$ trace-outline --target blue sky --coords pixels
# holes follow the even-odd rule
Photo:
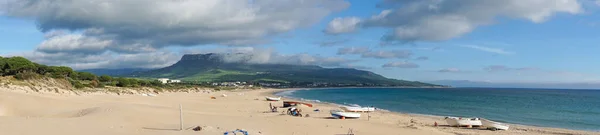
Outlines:
[[[392,78],[423,81],[442,80],[466,80],[498,82],[547,83],[600,83],[600,66],[597,62],[600,39],[600,14],[594,0],[574,0],[561,3],[553,0],[543,1],[514,0],[496,1],[445,0],[402,1],[390,0],[373,1],[359,0],[334,0],[327,2],[323,0],[311,0],[305,3],[279,1],[263,3],[255,1],[254,5],[223,3],[216,2],[209,4],[198,2],[183,3],[196,6],[187,7],[171,1],[155,4],[141,4],[140,12],[125,12],[127,7],[117,6],[135,3],[135,0],[125,0],[121,3],[108,1],[105,6],[118,10],[108,12],[100,6],[90,8],[90,3],[59,0],[63,5],[46,5],[42,2],[33,10],[18,2],[8,2],[0,7],[0,54],[6,56],[23,56],[44,64],[70,66],[77,69],[98,68],[156,68],[170,65],[185,53],[227,52],[234,50],[243,50],[250,53],[261,54],[268,53],[270,57],[259,62],[290,63],[277,58],[296,59],[302,64],[314,64],[329,67],[352,67],[372,71]],[[144,14],[145,9],[162,9],[161,5],[182,6],[174,9],[165,8],[163,14]],[[353,54],[339,54],[342,48],[368,48]],[[270,6],[278,6],[269,10],[249,10],[254,16],[239,15],[248,9],[263,9]],[[228,6],[228,10],[216,8],[201,8],[211,4],[215,7]],[[156,16],[172,14],[176,17]],[[262,16],[262,21],[251,17]],[[335,26],[336,18],[341,25]],[[157,19],[155,23],[146,19]],[[73,6],[77,8],[67,8],[62,6]],[[428,59],[418,61],[419,57]],[[380,13],[383,18],[376,18]],[[383,15],[387,10],[391,13]],[[394,44],[381,45],[390,42]]]

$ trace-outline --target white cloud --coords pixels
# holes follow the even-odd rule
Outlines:
[[[420,57],[415,58],[415,60],[420,60],[424,61],[425,60],[429,60],[429,57],[424,56],[420,56]]]
[[[39,52],[28,52],[14,55],[23,56],[35,62],[43,64],[59,66],[68,66],[77,69],[111,68],[113,69],[122,68],[159,68],[168,66],[178,61],[180,57],[180,55],[176,53],[163,51],[143,53],[131,54],[119,54],[112,52],[106,52],[99,54],[82,54],[60,53],[49,53]]]
[[[382,67],[387,68],[417,68],[420,66],[414,63],[403,61],[400,62],[392,62],[384,64]]]
[[[493,72],[508,71],[537,71],[541,69],[533,67],[528,67],[514,68],[503,65],[489,65],[491,66],[484,67],[484,70],[489,72]]]
[[[179,61],[183,54],[200,54],[215,53],[222,58],[224,62],[234,63],[238,62],[256,64],[280,64],[303,65],[314,65],[328,67],[346,67],[351,64],[359,61],[340,57],[326,57],[307,54],[293,54],[289,55],[277,53],[273,49],[267,48],[241,47],[232,47],[230,48],[223,48],[207,50],[188,50],[180,53],[162,50],[150,52],[128,53],[119,53],[111,51],[106,51],[102,53],[77,53],[65,52],[49,53],[38,51],[29,52],[9,55],[7,56],[23,56],[35,62],[48,65],[67,66],[77,69],[84,69],[107,68],[115,69],[122,68],[160,68],[169,66]]]
[[[191,50],[183,52],[189,54],[196,54],[217,53],[222,57],[225,62],[230,62],[234,63],[241,62],[245,63],[262,64],[281,64],[304,65],[315,65],[329,67],[345,67],[343,66],[349,64],[359,61],[340,57],[325,57],[307,54],[293,54],[291,55],[281,54],[270,48],[241,47],[233,47],[231,48],[224,48],[208,50]]]
[[[361,54],[366,53],[370,51],[369,47],[345,47],[343,48],[339,48],[337,54],[339,55],[356,54]]]
[[[407,50],[390,50],[388,51],[384,50],[374,51],[372,50],[368,47],[345,47],[343,48],[339,48],[337,54],[340,55],[361,55],[362,58],[367,58],[386,59],[390,59],[394,58],[401,59],[405,59],[410,57],[414,54],[411,51]],[[427,57],[420,57],[419,60],[423,60],[428,59]]]
[[[64,30],[54,30],[52,31],[46,32],[44,35],[45,38],[48,39],[53,38],[55,37],[65,35],[70,33]]]
[[[281,64],[304,65],[316,65],[330,67],[337,67],[345,65],[350,63],[357,62],[357,60],[352,60],[340,57],[326,57],[318,56],[307,54],[296,54],[290,55],[280,54],[276,52],[272,49],[258,48],[245,48],[240,50],[227,52],[222,55],[225,62],[241,62],[259,64]],[[236,53],[229,53],[234,52]]]
[[[560,13],[577,14],[583,12],[582,5],[576,0],[384,0],[379,6],[386,9],[379,14],[361,21],[353,26],[366,28],[371,27],[382,27],[394,29],[388,35],[384,36],[383,40],[388,41],[401,41],[405,42],[420,41],[440,41],[455,38],[470,32],[481,26],[493,24],[495,19],[499,17],[504,17],[529,20],[534,23],[540,23],[545,21],[555,14]],[[341,28],[352,28],[354,27],[345,25]],[[341,21],[335,19],[332,23]]]
[[[43,32],[54,30],[89,31],[81,35],[83,36],[112,42],[116,45],[122,46],[146,44],[156,48],[175,45],[188,46],[207,44],[242,45],[260,44],[268,42],[267,36],[284,33],[296,29],[310,26],[317,23],[323,18],[333,12],[340,11],[348,7],[349,3],[343,0],[306,0],[300,1],[288,0],[162,0],[149,2],[144,0],[23,0],[5,2],[6,8],[0,10],[12,17],[34,19]]]
[[[53,53],[65,52],[80,53],[102,53],[106,51],[106,48],[113,44],[111,40],[104,40],[91,37],[87,37],[80,35],[57,35],[53,33],[49,33],[47,37],[51,37],[49,39],[44,41],[38,46],[37,50],[42,52]]]
[[[361,19],[357,17],[347,17],[345,18],[336,18],[330,22],[324,32],[328,34],[333,34],[348,33],[353,32],[355,31],[357,26],[361,21]]]
[[[438,70],[438,72],[447,73],[454,73],[461,72],[461,70],[457,68],[448,68],[444,69]]]
[[[513,52],[505,51],[504,49],[498,48],[493,48],[481,46],[473,45],[461,45],[459,46],[464,47],[478,50],[492,53],[506,55],[510,55],[515,53]]]
[[[345,43],[351,41],[348,39],[344,39],[340,40],[335,40],[323,41],[316,44],[318,44],[323,47],[328,47],[332,46],[341,45]]]
[[[364,53],[362,55],[363,58],[373,58],[382,59],[397,58],[401,59],[410,58],[408,57],[412,56],[412,52],[407,50],[393,50],[389,51],[372,51]]]
[[[158,50],[147,44],[134,43],[132,44],[119,44],[114,40],[95,37],[85,36],[81,34],[69,34],[63,31],[53,31],[46,34],[47,39],[40,44],[37,48],[36,51],[47,53],[85,53],[96,54],[103,53],[107,51],[126,53],[150,52]]]
[[[52,65],[61,65],[72,66],[79,69],[88,68],[156,67],[165,66],[177,61],[182,54],[165,51],[164,47],[172,46],[221,45],[244,45],[263,44],[271,41],[268,37],[288,32],[297,29],[314,25],[327,15],[346,9],[351,4],[343,0],[246,0],[161,0],[157,1],[137,0],[7,0],[0,2],[0,13],[10,17],[34,20],[42,32],[46,33],[46,40],[41,43],[35,51],[21,54],[37,62]],[[294,55],[282,58],[292,58],[307,64],[336,65],[347,61],[338,59],[308,55]],[[275,59],[273,53],[259,53],[253,56],[253,62],[261,63],[266,58],[269,62]]]

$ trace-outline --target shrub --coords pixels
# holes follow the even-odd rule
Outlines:
[[[74,80],[72,81],[71,82],[74,88],[79,89],[83,88],[86,86],[84,85],[80,82],[75,80]]]
[[[33,72],[24,72],[20,73],[17,73],[15,76],[16,79],[22,80],[26,80],[39,78],[39,75],[37,73]]]
[[[121,87],[129,87],[131,84],[129,80],[130,79],[123,78],[119,78],[118,77],[116,86]]]
[[[53,67],[49,67],[49,71],[52,75],[53,78],[59,78],[74,77],[76,73],[71,69],[72,68],[61,66],[57,67],[55,66],[51,66]]]
[[[97,76],[91,73],[85,72],[77,72],[78,75],[77,76],[78,79],[81,80],[88,80],[90,81],[98,79],[95,77]]]
[[[107,75],[103,75],[101,76],[100,76],[99,80],[102,82],[111,82],[113,80],[112,77],[111,77]]]
[[[37,69],[37,68],[36,64],[32,62],[25,58],[21,57],[12,57],[3,60],[5,64],[5,68],[4,66],[3,69],[5,73],[5,75],[15,75],[18,73],[33,71],[36,71]]]

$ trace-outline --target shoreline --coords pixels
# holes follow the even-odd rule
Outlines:
[[[356,134],[366,135],[393,134],[464,135],[482,134],[497,135],[526,135],[559,134],[600,135],[600,132],[591,132],[537,127],[517,126],[507,131],[498,131],[482,130],[475,128],[460,128],[444,126],[445,122],[440,117],[417,114],[378,111],[369,113],[358,119],[350,119],[346,120],[332,119],[329,110],[339,109],[336,104],[322,103],[303,101],[313,103],[314,107],[302,113],[311,117],[294,117],[285,114],[285,109],[280,109],[276,112],[270,112],[269,103],[278,106],[282,105],[282,101],[266,101],[264,96],[272,96],[276,92],[299,90],[316,90],[308,88],[270,89],[242,89],[230,91],[215,91],[207,89],[200,89],[201,92],[187,91],[164,92],[151,96],[140,92],[132,94],[119,94],[100,92],[86,92],[77,94],[69,93],[55,93],[51,91],[35,91],[29,87],[0,87],[0,130],[7,134],[16,134],[77,135],[81,134],[98,135],[112,134],[119,135],[141,134],[148,135],[179,134],[184,135],[207,134],[220,134],[237,129],[243,129],[249,131],[253,135],[280,135],[289,134],[304,135],[343,134],[351,130]],[[180,114],[183,114],[183,131],[179,131],[180,123]],[[192,131],[192,127],[201,127],[203,131]],[[438,122],[440,126],[434,127],[433,122]],[[183,105],[183,112],[180,112],[179,105]],[[311,109],[320,109],[320,112],[315,112]],[[36,131],[30,128],[36,126]],[[62,89],[58,91],[69,91]]]
[[[587,132],[591,133],[600,134],[600,130],[596,131],[592,130],[584,130],[572,129],[556,127],[547,127],[543,126],[529,125],[510,123],[505,123],[511,125],[511,130],[520,129],[528,129],[549,130],[562,132],[566,131]],[[444,118],[448,116],[435,115],[404,112],[400,112],[392,111],[384,109],[377,110],[382,112],[389,113],[393,115],[404,115],[415,116],[428,119],[434,119],[439,120]],[[337,103],[323,102],[318,99],[305,99],[291,96],[287,96],[288,99],[300,101],[310,103],[315,105],[333,107],[348,106],[341,104]],[[319,88],[315,89],[309,88],[285,89],[275,89],[274,88],[272,92],[262,93],[266,96],[281,96],[280,93],[292,91],[307,90],[313,90],[334,89],[338,89],[335,87],[332,88]],[[398,88],[396,87],[350,87],[353,88]],[[437,124],[444,124],[447,122],[443,121],[440,123]],[[345,88],[338,88],[341,89],[347,89]],[[320,102],[314,102],[318,100]]]

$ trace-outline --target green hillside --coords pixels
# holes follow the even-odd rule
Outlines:
[[[137,72],[125,76],[143,78],[163,78],[180,79],[186,81],[211,82],[238,81],[264,82],[299,83],[322,83],[345,84],[372,84],[398,86],[438,86],[436,85],[418,82],[399,80],[386,78],[380,75],[367,71],[345,68],[323,68],[318,66],[300,65],[272,64],[227,63],[222,60],[223,55],[219,54],[197,54],[193,55],[185,55],[180,61],[173,65],[165,68],[141,72]]]

